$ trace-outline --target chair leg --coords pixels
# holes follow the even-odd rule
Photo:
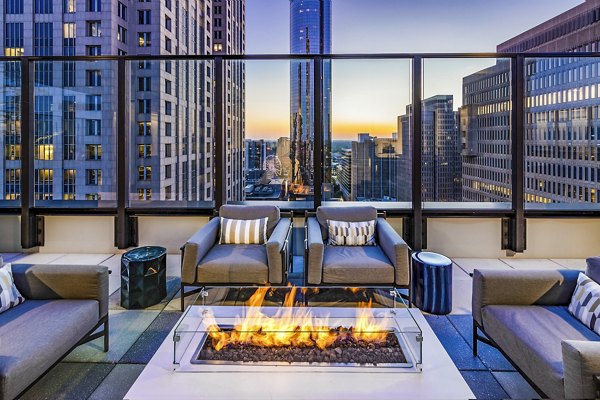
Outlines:
[[[180,300],[181,312],[184,312],[185,310],[185,306],[184,301],[185,297],[185,293],[184,288],[186,287],[182,284],[181,283]]]
[[[108,314],[105,318],[104,325],[104,329],[103,327],[104,333],[104,352],[108,352],[109,350],[109,321]]]
[[[477,329],[478,329],[476,324],[474,320],[473,322],[473,356],[476,357],[477,357],[478,353],[478,334]]]

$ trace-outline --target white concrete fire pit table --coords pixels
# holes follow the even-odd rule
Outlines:
[[[401,331],[398,337],[408,362],[403,366],[344,364],[294,364],[273,362],[269,363],[195,363],[199,349],[207,338],[207,321],[217,322],[219,326],[232,326],[236,316],[247,315],[247,308],[240,306],[212,306],[194,305],[188,308],[126,395],[126,399],[335,399],[466,399],[475,397],[419,310],[406,308],[388,309],[373,309],[373,315],[380,319],[386,319],[387,328],[393,326],[394,331]],[[326,307],[310,307],[309,311],[317,318],[329,317],[330,326],[347,326],[360,311],[356,308]],[[283,308],[277,307],[260,307],[261,313],[269,317],[277,318]],[[307,308],[288,307],[283,310],[306,312]]]

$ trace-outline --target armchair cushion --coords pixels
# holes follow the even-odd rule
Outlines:
[[[211,248],[200,262],[197,268],[197,277],[199,283],[217,283],[221,284],[225,283],[248,284],[266,284],[269,280],[268,274],[267,253],[266,246],[262,245],[223,245],[217,244]]]
[[[394,282],[394,268],[389,260],[380,247],[376,246],[326,246],[324,250],[323,265],[323,284],[393,284]]]
[[[270,236],[280,220],[280,211],[278,207],[273,205],[254,205],[250,206],[240,205],[222,205],[219,210],[219,216],[231,219],[252,220],[268,217],[267,228],[267,237],[271,237]]]
[[[328,226],[327,221],[330,220],[352,222],[357,222],[375,220],[377,219],[377,209],[371,206],[361,206],[339,207],[326,207],[322,206],[317,208],[316,216],[321,228],[322,238],[324,240],[328,238]]]
[[[376,220],[356,222],[338,221],[328,220],[328,234],[329,238],[328,245],[341,246],[375,246],[375,232]]]
[[[565,306],[546,306],[490,305],[483,308],[483,321],[485,330],[512,360],[522,369],[525,374],[532,379],[549,398],[564,398],[563,375],[563,360],[561,344],[561,340],[579,340],[600,341],[600,336],[588,329],[569,313]]]

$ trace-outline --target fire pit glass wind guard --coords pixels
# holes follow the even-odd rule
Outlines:
[[[204,372],[217,370],[248,371],[254,368],[292,368],[350,372],[357,371],[420,372],[422,363],[422,333],[408,308],[278,307],[215,306],[196,305],[188,308],[176,328],[173,337],[174,344],[173,363],[175,371],[190,372]]]

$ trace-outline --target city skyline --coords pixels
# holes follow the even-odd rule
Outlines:
[[[380,0],[369,3],[369,12],[365,12],[365,3],[358,0],[332,0],[332,53],[453,52],[495,52],[497,45],[581,3],[579,0],[532,0],[524,1],[511,0],[499,3],[464,0],[449,2],[439,0],[417,3],[404,0]],[[388,64],[371,61],[368,68],[378,70],[367,82],[354,80],[365,64],[339,61],[332,63],[332,139],[353,140],[359,132],[366,132],[379,137],[390,137],[396,130],[396,119],[410,102],[410,75],[407,66],[399,70],[400,60]],[[270,62],[247,62],[246,82],[247,88],[246,137],[256,139],[276,139],[289,134],[289,61]],[[246,31],[248,54],[289,53],[289,0],[248,0]],[[471,59],[466,62],[446,60],[442,63],[432,59],[424,67],[424,97],[440,94],[453,94],[456,109],[462,104],[462,77],[493,65],[496,60],[484,59]],[[347,104],[362,98],[360,106],[351,107]],[[469,35],[470,31],[485,31],[486,35]],[[412,17],[428,14],[427,20]],[[361,29],[357,29],[357,21],[361,22]],[[368,96],[375,98],[377,102],[368,100]]]

